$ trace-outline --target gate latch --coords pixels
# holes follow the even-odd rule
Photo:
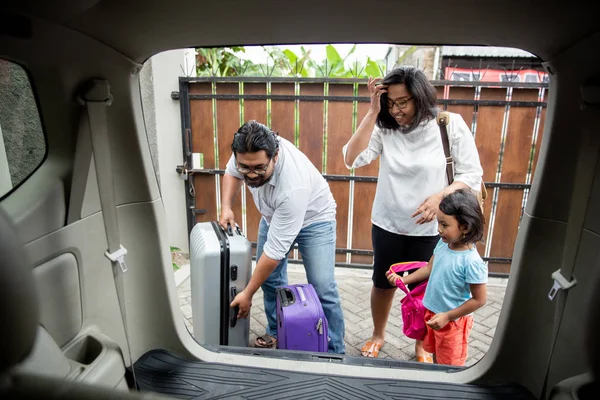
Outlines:
[[[179,165],[176,167],[176,171],[183,180],[188,180],[188,177],[191,171],[187,169],[187,162],[183,164],[185,165]]]

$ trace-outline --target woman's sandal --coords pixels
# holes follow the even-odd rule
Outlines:
[[[370,340],[365,343],[361,350],[361,354],[366,357],[375,358],[377,358],[379,353],[380,348],[382,347],[383,343],[377,343],[373,341]]]
[[[258,348],[274,348],[276,347],[277,339],[267,334],[262,335],[264,336],[260,336],[256,338],[255,343],[255,347]]]

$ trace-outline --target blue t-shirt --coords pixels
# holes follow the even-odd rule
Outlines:
[[[451,250],[448,245],[440,239],[434,251],[434,261],[423,301],[424,306],[434,313],[448,312],[460,306],[471,298],[470,284],[483,284],[488,282],[488,269],[475,247],[469,250],[461,251]]]

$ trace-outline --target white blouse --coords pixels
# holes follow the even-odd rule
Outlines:
[[[437,219],[422,225],[415,224],[419,217],[410,217],[427,197],[443,190],[448,184],[446,175],[445,160],[439,127],[435,118],[422,123],[411,132],[406,134],[396,130],[381,129],[376,126],[371,136],[368,148],[358,155],[351,166],[346,164],[347,168],[358,168],[368,164],[381,156],[377,188],[372,211],[372,223],[385,230],[393,233],[412,236],[437,236]],[[463,182],[475,191],[479,191],[483,173],[473,135],[460,114],[450,113],[448,134],[452,156],[454,160],[454,180]],[[347,144],[343,149],[344,161],[347,150]]]

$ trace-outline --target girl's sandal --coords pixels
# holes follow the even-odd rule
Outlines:
[[[417,362],[426,363],[433,363],[433,358],[429,355],[425,356],[417,356],[416,359]]]

